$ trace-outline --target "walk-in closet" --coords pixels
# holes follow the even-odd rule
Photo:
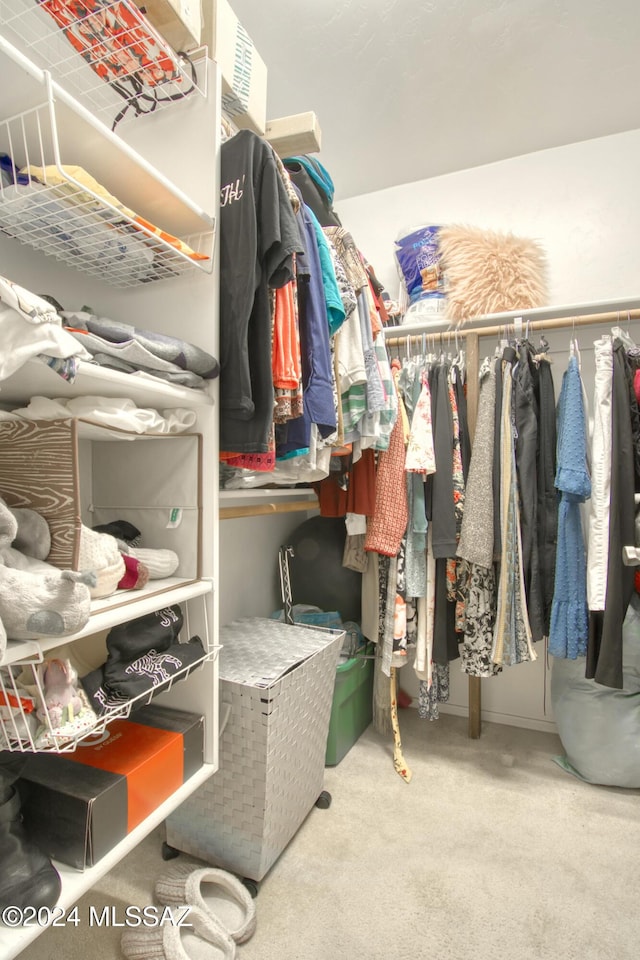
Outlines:
[[[460,960],[631,960],[637,955],[636,852],[640,834],[640,271],[636,46],[640,17],[632,0],[608,7],[598,0],[462,3],[202,0],[0,0],[0,959],[153,960],[381,960],[405,955]]]

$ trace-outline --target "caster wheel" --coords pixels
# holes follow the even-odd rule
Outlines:
[[[257,898],[259,887],[257,882],[247,877],[241,879],[242,884],[243,884],[253,899]]]
[[[330,807],[332,800],[331,794],[327,791],[322,791],[315,803],[315,806],[320,809],[327,809]]]
[[[163,841],[161,851],[163,861],[168,861],[176,858],[180,855],[180,851],[172,847],[165,841]]]

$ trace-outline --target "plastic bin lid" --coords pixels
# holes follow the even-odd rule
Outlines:
[[[219,637],[222,648],[219,657],[219,674],[221,679],[258,687],[268,687],[295,666],[335,642],[342,643],[343,631],[320,630],[298,625],[291,625],[269,619],[244,618],[220,628]]]

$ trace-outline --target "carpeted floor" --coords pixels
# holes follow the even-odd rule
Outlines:
[[[263,881],[257,898],[258,928],[253,938],[238,948],[238,960],[504,960],[635,960],[640,951],[640,911],[638,907],[638,852],[640,848],[640,791],[590,786],[570,776],[551,760],[562,751],[557,737],[487,722],[480,741],[468,740],[466,720],[445,715],[436,724],[420,720],[415,709],[401,712],[404,754],[414,776],[408,785],[393,770],[390,741],[369,728],[340,764],[326,770],[325,785],[334,798],[329,810],[313,809],[299,832]],[[80,916],[88,915],[89,906],[151,904],[154,879],[168,867],[161,859],[161,831],[146,840],[80,902]],[[48,930],[20,956],[28,960],[105,960],[119,957],[119,929],[81,927]]]

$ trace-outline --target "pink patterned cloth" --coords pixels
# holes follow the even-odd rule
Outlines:
[[[397,556],[408,522],[408,509],[405,472],[405,451],[402,416],[398,416],[390,438],[389,448],[380,454],[376,478],[376,496],[374,513],[369,522],[364,547],[365,551],[378,553],[385,556]],[[398,396],[398,403],[402,402]]]

